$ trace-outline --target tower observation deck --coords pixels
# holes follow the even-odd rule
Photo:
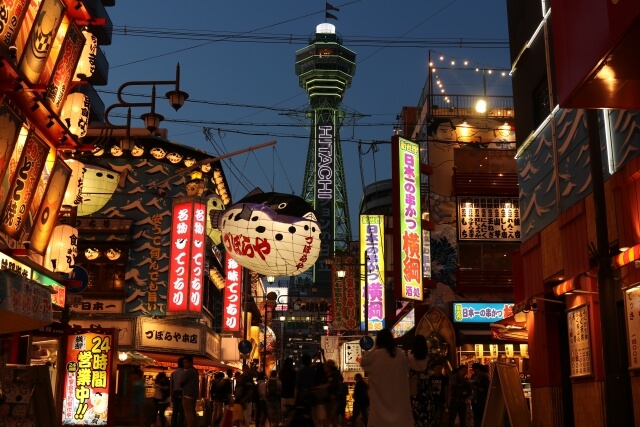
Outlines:
[[[349,241],[352,237],[339,132],[344,115],[340,107],[345,90],[349,87],[356,68],[355,64],[356,54],[342,45],[342,39],[335,31],[335,25],[324,23],[317,26],[315,34],[311,37],[309,45],[297,51],[295,69],[296,73],[299,77],[299,84],[308,94],[310,110],[306,116],[312,121],[310,138],[303,185],[302,197],[315,207],[321,225],[323,242],[320,256],[313,269],[313,280],[318,290],[318,296],[331,296],[332,288],[331,268],[326,261],[334,256],[336,250],[346,250]]]

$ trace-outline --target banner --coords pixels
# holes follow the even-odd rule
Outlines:
[[[384,215],[360,215],[360,238],[361,250],[360,271],[361,275],[360,286],[361,291],[360,306],[363,307],[360,318],[361,329],[365,331],[364,322],[368,322],[366,330],[375,331],[383,329],[385,325],[385,304],[384,291],[385,280],[384,257]],[[365,317],[365,307],[367,312]]]
[[[45,99],[47,104],[55,113],[59,113],[62,107],[63,102],[69,90],[69,86],[81,55],[86,39],[84,35],[78,27],[72,23],[68,28],[66,35],[55,64],[52,75],[46,87]]]
[[[0,0],[0,45],[7,49],[12,46],[16,37],[24,16],[27,11],[27,6],[28,0]]]
[[[240,320],[241,312],[242,289],[243,283],[243,268],[234,260],[227,255],[226,264],[226,282],[224,290],[223,313],[223,325],[222,327],[224,332],[239,332],[241,324]]]
[[[62,425],[95,425],[100,426],[109,424],[109,405],[112,394],[112,379],[114,364],[113,358],[116,353],[117,345],[113,330],[108,329],[92,331],[86,329],[82,329],[67,337],[66,361],[63,373],[63,392]]]
[[[357,311],[356,276],[357,266],[354,265],[356,261],[352,256],[337,255],[334,264],[334,269],[345,269],[345,278],[339,278],[335,273],[332,291],[333,303],[331,311],[332,319],[332,329],[336,331],[342,331],[354,329],[357,324]]]
[[[3,103],[0,107],[0,179],[8,173],[10,161],[18,140],[23,121],[12,109],[8,107],[6,103]],[[0,196],[7,196],[0,193]]]

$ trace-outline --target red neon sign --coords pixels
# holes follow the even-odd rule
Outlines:
[[[240,308],[242,281],[242,267],[231,257],[227,256],[226,265],[226,281],[224,293],[223,326],[223,331],[228,332],[236,332],[240,331],[240,318],[241,312]]]
[[[172,238],[170,262],[168,300],[168,312],[185,311],[200,312],[202,307],[205,241],[204,236],[206,226],[205,205],[200,203],[190,202],[174,204],[172,219]]]

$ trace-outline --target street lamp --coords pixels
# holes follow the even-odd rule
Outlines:
[[[150,107],[150,112],[141,115],[141,118],[144,122],[147,129],[152,133],[159,127],[160,123],[165,117],[155,112],[156,90],[156,85],[175,85],[175,89],[166,93],[166,97],[171,105],[177,112],[188,98],[188,94],[180,89],[180,64],[176,65],[176,76],[175,80],[139,81],[126,82],[120,86],[117,92],[118,103],[112,105],[107,108],[104,113],[104,120],[107,126],[112,129],[126,129],[128,139],[131,125],[131,108],[140,107]],[[128,102],[123,99],[123,90],[131,86],[152,86],[151,102]],[[116,108],[127,108],[127,120],[126,125],[114,125],[109,119],[110,112]]]

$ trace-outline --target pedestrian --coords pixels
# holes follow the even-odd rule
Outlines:
[[[364,380],[362,374],[358,373],[355,376],[355,383],[353,393],[353,401],[352,424],[353,427],[367,427],[370,401],[369,396],[369,386]]]
[[[490,380],[488,376],[488,366],[480,364],[473,369],[477,377],[474,386],[474,398],[472,406],[474,422],[474,426],[481,426],[484,413],[485,405],[487,398],[490,385]]]
[[[143,372],[139,366],[135,366],[131,371],[129,377],[130,386],[129,411],[130,421],[133,426],[146,427],[145,414],[146,416],[145,402],[146,398],[145,393],[145,386]]]
[[[171,402],[172,406],[171,427],[184,427],[185,418],[182,403],[182,388],[180,384],[184,375],[183,359],[181,356],[177,361],[178,367],[171,373],[170,378]]]
[[[212,401],[212,426],[216,427],[220,422],[224,413],[224,407],[228,402],[229,396],[227,390],[225,389],[228,382],[226,380],[223,372],[217,372],[214,376],[214,380],[210,390],[210,394]]]
[[[412,349],[408,356],[410,396],[414,422],[415,427],[428,427],[432,426],[430,409],[431,403],[431,397],[427,386],[428,374],[428,350],[426,338],[423,335],[417,334],[414,337]]]
[[[267,391],[267,383],[266,376],[264,372],[259,372],[257,376],[257,388],[258,398],[256,403],[255,418],[255,423],[256,427],[265,427],[267,420],[268,416]]]
[[[251,372],[249,365],[245,364],[243,367],[243,373],[236,378],[236,389],[234,397],[234,401],[236,405],[241,405],[242,407],[243,418],[242,422],[245,427],[249,427],[251,421],[252,407],[255,397],[257,394],[255,387],[256,387]]]
[[[291,411],[295,403],[296,373],[292,358],[289,357],[284,360],[282,368],[279,374],[279,378],[282,385],[281,402],[281,414],[283,415]]]
[[[336,427],[339,425],[338,414],[338,408],[341,397],[342,378],[337,368],[336,362],[329,358],[324,364],[325,375],[326,375],[328,386],[328,394],[326,404],[326,427]]]
[[[311,357],[306,354],[302,354],[301,359],[302,368],[297,373],[296,377],[295,396],[295,405],[296,409],[295,416],[296,424],[291,424],[297,427],[309,426],[313,427],[312,415],[311,410],[313,403],[313,390],[315,379],[315,371],[311,364]]]
[[[155,415],[154,420],[159,419],[160,423],[160,427],[166,427],[166,419],[165,412],[170,403],[170,382],[165,372],[161,372],[156,375],[154,382],[154,395]]]
[[[197,427],[196,403],[199,398],[199,374],[193,365],[193,357],[187,354],[183,359],[184,374],[180,384],[182,388],[182,402],[185,418],[185,427]]]
[[[312,388],[312,418],[315,427],[325,427],[327,416],[327,408],[329,400],[329,383],[323,362],[316,362],[314,369],[314,384]]]
[[[277,427],[280,425],[281,417],[281,406],[282,384],[278,377],[277,373],[274,369],[271,373],[266,385],[267,403],[267,411],[270,427]]]
[[[453,374],[451,378],[450,387],[449,418],[448,427],[454,427],[456,418],[457,416],[459,419],[459,425],[462,427],[466,426],[467,405],[470,401],[472,392],[472,388],[470,383],[467,379],[468,369],[466,365],[461,365]]]
[[[410,401],[408,376],[409,370],[407,358],[404,352],[396,347],[391,332],[387,327],[378,332],[375,347],[362,355],[360,364],[369,378],[370,412],[368,425],[378,427],[414,427]]]
[[[435,365],[431,374],[428,380],[428,385],[433,405],[431,410],[432,414],[431,417],[434,426],[439,427],[441,426],[445,406],[449,380],[448,376],[444,375],[444,369],[442,365]]]

